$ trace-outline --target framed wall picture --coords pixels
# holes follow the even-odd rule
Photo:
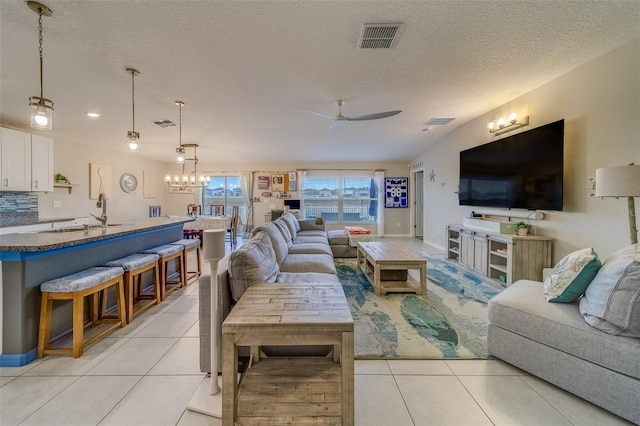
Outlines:
[[[104,192],[108,200],[111,198],[111,170],[110,166],[103,165],[94,163],[90,163],[90,199],[98,199],[100,192]]]
[[[400,177],[398,178],[385,178],[385,208],[408,208],[408,177]]]
[[[258,189],[262,190],[266,190],[269,189],[270,176],[266,175],[261,175],[257,177],[258,185]]]
[[[147,170],[143,170],[143,198],[156,198],[156,183],[157,185],[155,174],[153,171]]]
[[[283,192],[285,191],[284,180],[285,180],[283,175],[281,174],[277,174],[279,175],[272,175],[271,178],[271,190],[274,192]]]

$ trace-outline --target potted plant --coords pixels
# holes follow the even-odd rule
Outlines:
[[[70,183],[67,178],[63,175],[59,173],[57,173],[54,178],[55,178],[56,183],[59,183],[70,184]]]
[[[526,223],[522,221],[521,221],[516,224],[515,228],[516,228],[517,235],[522,236],[524,236],[528,234],[531,227],[531,225]]]

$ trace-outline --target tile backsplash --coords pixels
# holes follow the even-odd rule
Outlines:
[[[28,225],[38,223],[38,193],[26,193],[0,192],[0,227],[17,226]]]

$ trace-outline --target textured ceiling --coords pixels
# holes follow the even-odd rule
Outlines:
[[[179,139],[177,127],[161,128],[151,122],[158,119],[179,120],[175,99],[184,101],[182,143],[198,143],[200,161],[220,163],[311,161],[408,161],[452,129],[640,35],[640,1],[188,1],[91,1],[43,0],[54,16],[44,19],[44,95],[55,102],[53,138],[106,147],[125,152],[127,131],[131,129],[131,78],[124,68],[133,66],[141,72],[135,81],[136,128],[141,134],[140,156],[171,162]],[[21,0],[0,0],[1,124],[28,129],[28,96],[38,95],[37,15]],[[395,48],[387,50],[356,50],[357,43],[363,23],[403,23]],[[344,114],[348,116],[400,109],[403,113],[383,120],[346,123],[327,132],[332,121],[303,110],[308,109],[331,115],[337,114],[336,99],[345,99]],[[434,117],[456,117],[450,124],[423,133],[423,123]],[[88,119],[85,114],[96,109],[103,115],[98,119]]]

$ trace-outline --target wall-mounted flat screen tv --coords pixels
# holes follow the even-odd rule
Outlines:
[[[285,199],[284,202],[284,206],[288,207],[292,210],[300,210],[300,200],[289,199]]]
[[[561,211],[563,207],[563,183],[564,119],[537,128],[469,149],[460,152],[460,171],[459,204],[464,205],[484,207],[513,208],[535,210],[554,210]]]

